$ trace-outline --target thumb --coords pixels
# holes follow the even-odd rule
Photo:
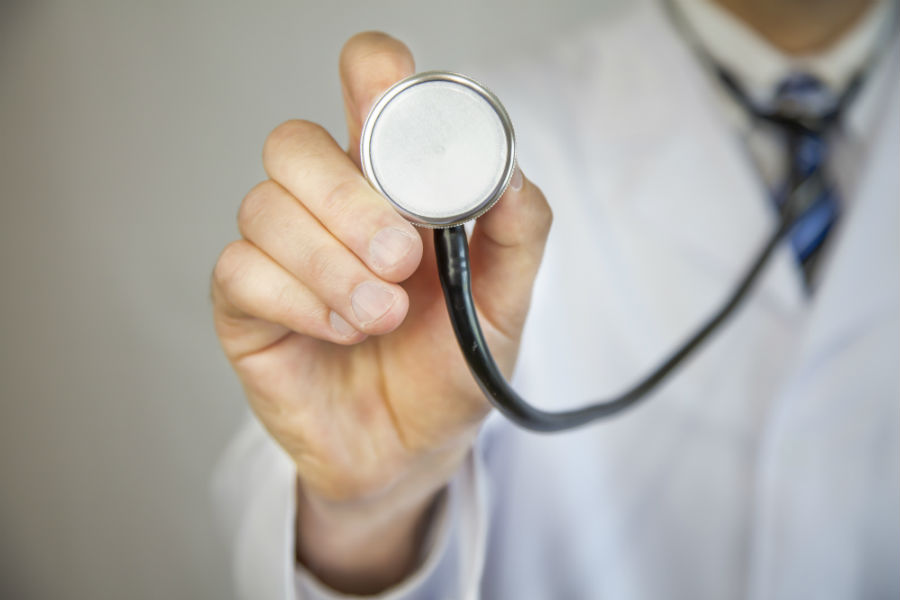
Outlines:
[[[398,81],[413,74],[415,70],[414,59],[408,47],[400,41],[384,33],[378,32],[364,32],[355,35],[346,42],[340,55],[339,68],[349,140],[348,152],[359,167],[359,147],[362,125],[373,103],[385,90]]]
[[[517,165],[507,190],[495,206],[477,221],[470,240],[473,294],[477,306],[485,319],[511,340],[518,341],[529,307],[533,283],[542,258],[545,244],[552,222],[552,212],[541,190],[525,178]]]

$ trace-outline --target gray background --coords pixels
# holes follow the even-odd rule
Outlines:
[[[215,534],[209,509],[208,484],[211,468],[245,411],[240,389],[219,350],[211,324],[207,289],[210,270],[221,247],[237,235],[233,219],[243,194],[263,176],[259,152],[266,133],[283,119],[298,116],[320,121],[344,141],[336,62],[343,41],[359,29],[384,29],[409,43],[421,68],[454,68],[547,43],[588,18],[600,18],[624,5],[624,0],[415,2],[165,2],[0,0],[0,435],[0,598],[228,598],[230,579],[226,555]]]

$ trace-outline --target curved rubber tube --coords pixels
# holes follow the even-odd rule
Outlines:
[[[633,406],[661,383],[730,316],[746,296],[780,240],[790,228],[794,215],[800,214],[800,210],[784,210],[777,228],[727,300],[687,341],[646,377],[620,396],[577,409],[560,412],[548,412],[531,406],[508,384],[490,353],[479,323],[472,295],[467,237],[463,226],[435,230],[434,235],[438,271],[453,329],[471,373],[493,406],[513,422],[527,429],[542,432],[556,432],[582,426],[595,420],[609,417]],[[786,205],[796,204],[789,201]]]

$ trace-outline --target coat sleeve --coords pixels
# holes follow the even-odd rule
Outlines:
[[[328,588],[294,560],[296,472],[293,463],[256,420],[250,417],[223,454],[212,481],[213,502],[217,519],[227,545],[236,597],[243,599],[264,600],[274,599],[331,600],[350,597]],[[449,485],[428,537],[419,568],[397,585],[373,597],[382,600],[410,600],[422,598],[476,598],[484,560],[487,524],[486,480],[483,463],[474,450]]]

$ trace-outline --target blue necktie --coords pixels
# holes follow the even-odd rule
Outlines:
[[[780,84],[775,94],[774,111],[759,116],[777,125],[784,133],[787,151],[786,172],[782,184],[774,190],[774,202],[780,210],[792,194],[805,194],[788,236],[797,259],[809,281],[822,248],[839,215],[840,206],[837,192],[827,176],[826,163],[828,156],[826,137],[830,132],[833,119],[823,120],[836,103],[820,81],[810,75],[799,74],[788,77]]]
[[[720,67],[714,66],[719,79],[735,100],[759,123],[768,123],[784,136],[788,158],[783,182],[772,191],[776,207],[790,213],[789,218],[794,222],[788,232],[788,237],[809,285],[821,249],[839,214],[839,204],[836,190],[828,178],[826,169],[827,149],[826,138],[839,127],[842,114],[858,93],[865,75],[864,71],[858,72],[839,97],[832,96],[817,78],[803,73],[789,76],[778,87],[770,107],[762,108],[752,102],[732,75]]]

